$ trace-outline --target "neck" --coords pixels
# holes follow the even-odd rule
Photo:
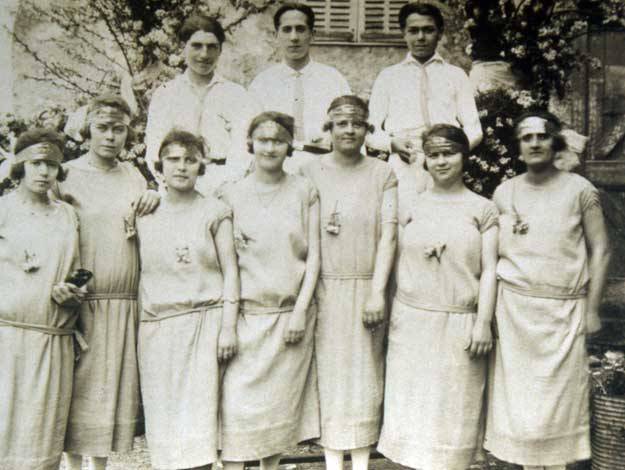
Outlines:
[[[434,52],[433,54],[425,58],[417,58],[417,57],[413,55],[413,58],[418,62],[421,64],[424,64],[430,60],[434,55]]]
[[[89,150],[87,157],[89,164],[97,168],[102,169],[110,169],[117,165],[117,160],[114,158],[103,158],[96,154],[93,150]]]
[[[297,71],[299,71],[305,67],[310,61],[310,57],[311,56],[307,55],[303,58],[299,59],[285,59],[286,64],[291,68]]]
[[[335,150],[332,155],[334,162],[339,166],[346,167],[350,167],[355,166],[361,162],[364,157],[362,155],[359,150],[353,152],[347,153]]]
[[[169,187],[166,194],[165,199],[169,204],[174,205],[181,205],[188,204],[192,202],[197,198],[198,194],[194,188],[189,190],[181,191],[174,188]]]
[[[284,178],[286,174],[282,168],[279,171],[271,172],[266,171],[261,168],[257,167],[253,174],[256,181],[267,185],[276,184],[280,183]]]
[[[542,184],[554,177],[559,171],[552,163],[547,166],[538,168],[533,168],[528,166],[526,176],[526,180],[531,183],[537,185]]]
[[[457,179],[457,180],[449,182],[440,182],[434,181],[433,188],[432,186],[431,192],[435,194],[457,194],[465,191],[466,188],[462,179],[462,178]]]
[[[50,200],[48,192],[41,193],[37,192],[30,191],[24,184],[20,184],[16,190],[20,197],[22,201],[29,205],[36,206],[45,206],[49,204]]]
[[[207,85],[214,79],[215,72],[213,71],[209,74],[205,75],[201,75],[196,73],[189,68],[188,69],[188,75],[190,80],[194,85],[203,86]]]

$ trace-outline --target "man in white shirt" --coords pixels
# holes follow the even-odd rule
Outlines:
[[[369,104],[370,122],[377,127],[366,143],[372,149],[391,153],[389,160],[400,180],[409,168],[417,166],[411,174],[419,172],[423,162],[420,137],[424,130],[434,124],[443,123],[457,125],[463,129],[469,140],[472,149],[482,140],[482,131],[470,81],[463,70],[444,61],[436,49],[445,27],[440,9],[428,3],[409,3],[402,7],[398,16],[400,27],[409,50],[404,60],[381,71],[373,86]],[[421,183],[428,177],[422,174]]]
[[[309,52],[314,33],[314,12],[308,5],[297,3],[286,3],[277,10],[274,16],[274,24],[277,42],[283,57],[283,61],[268,68],[255,77],[249,88],[261,103],[265,111],[279,111],[293,116],[296,124],[294,143],[296,150],[291,158],[284,163],[287,171],[296,172],[298,168],[315,156],[302,150],[304,146],[317,147],[329,146],[329,141],[325,139],[322,128],[327,115],[327,109],[334,98],[351,93],[349,85],[343,75],[333,67],[316,62],[311,59]]]
[[[245,88],[218,75],[215,71],[225,38],[225,33],[217,20],[199,15],[193,15],[184,22],[178,34],[184,45],[184,56],[187,67],[186,71],[156,90],[151,100],[146,131],[147,163],[154,174],[154,162],[158,160],[158,152],[162,140],[168,132],[174,128],[190,132],[203,138],[207,146],[208,164],[205,181],[198,181],[199,190],[207,192],[225,180],[232,180],[242,177],[249,168],[253,158],[247,151],[246,139],[248,123],[261,111],[260,105]]]

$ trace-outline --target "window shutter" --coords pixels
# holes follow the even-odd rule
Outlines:
[[[304,3],[311,7],[315,14],[315,35],[317,40],[355,41],[355,25],[357,18],[357,14],[355,6],[358,0],[305,0]]]
[[[364,26],[362,29],[361,40],[368,40],[372,41],[379,40],[396,40],[401,41],[402,35],[398,25],[397,18],[398,13],[402,6],[409,2],[406,0],[364,0],[364,10],[363,14]]]

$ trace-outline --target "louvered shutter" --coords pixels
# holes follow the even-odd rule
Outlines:
[[[312,8],[315,13],[315,31],[317,40],[352,41],[356,40],[355,33],[355,29],[357,22],[357,7],[358,0],[305,0],[303,2]]]
[[[401,7],[409,2],[406,0],[364,0],[364,10],[361,14],[364,22],[360,39],[364,41],[389,40],[395,40],[399,41],[403,38],[396,18]]]

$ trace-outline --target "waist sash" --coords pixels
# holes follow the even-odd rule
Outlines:
[[[144,309],[143,312],[150,316],[141,318],[140,322],[156,322],[167,319],[200,312],[205,312],[209,310],[221,308],[223,307],[223,303],[218,303],[214,304],[201,306],[190,309],[179,311],[171,311],[160,314],[156,314]]]
[[[80,347],[81,350],[86,351],[88,346],[82,334],[78,330],[69,328],[59,328],[42,325],[18,322],[4,319],[0,319],[0,327],[7,326],[34,331],[45,334],[57,336],[73,336]]]
[[[417,301],[407,296],[398,290],[394,299],[408,306],[413,308],[435,312],[466,314],[476,314],[476,306],[445,305],[429,304]]]
[[[583,291],[578,293],[560,293],[545,289],[531,289],[523,288],[513,285],[505,280],[499,279],[499,283],[502,289],[526,296],[531,297],[561,300],[578,299],[582,299],[587,296],[587,292]]]

